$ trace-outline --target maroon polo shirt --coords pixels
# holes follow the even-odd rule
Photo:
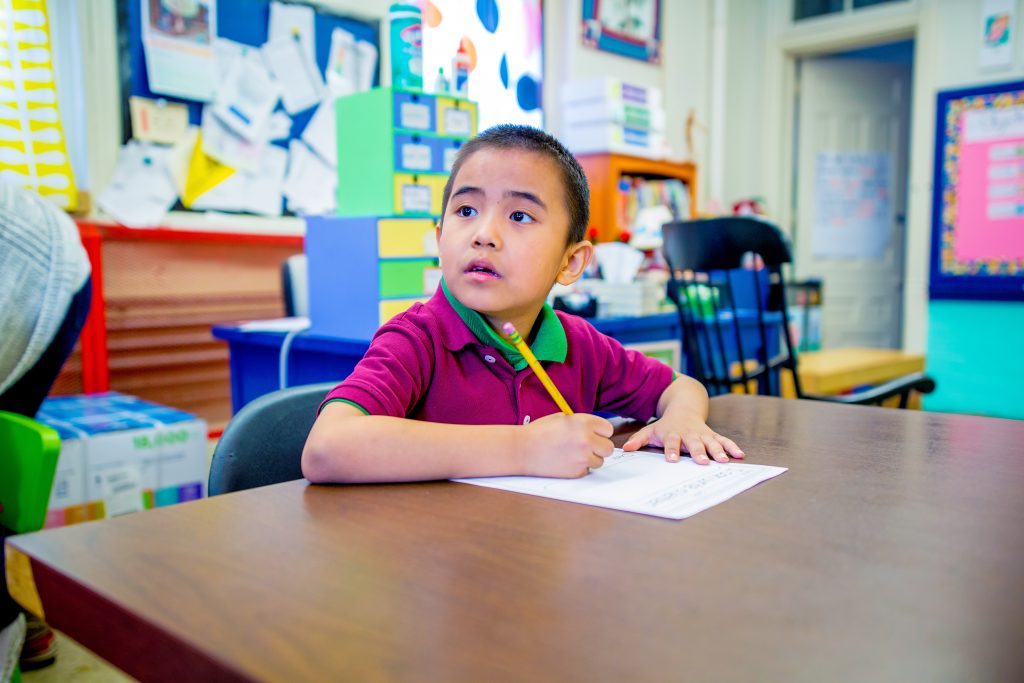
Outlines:
[[[487,326],[481,315],[461,305],[442,285],[426,304],[417,304],[388,321],[376,333],[366,354],[349,376],[329,393],[325,402],[340,399],[358,406],[366,413],[453,424],[522,424],[560,411],[535,374],[510,347]],[[655,415],[658,399],[673,380],[673,369],[660,361],[624,348],[619,342],[599,332],[584,319],[545,308],[532,349],[574,412],[606,412],[646,421]]]

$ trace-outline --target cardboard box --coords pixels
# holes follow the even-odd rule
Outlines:
[[[52,397],[45,400],[35,419],[54,428],[62,441],[45,527],[56,527],[195,499],[204,496],[208,477],[206,422],[188,413],[116,392],[102,394]]]

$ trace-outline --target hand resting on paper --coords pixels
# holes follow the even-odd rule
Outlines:
[[[623,446],[623,451],[635,451],[645,446],[660,446],[664,448],[666,460],[672,462],[679,461],[681,449],[688,453],[696,464],[709,464],[711,458],[719,462],[729,462],[729,456],[736,458],[744,458],[742,450],[730,439],[716,433],[699,418],[695,416],[689,419],[673,420],[666,416],[644,427],[631,436]]]
[[[659,446],[664,448],[666,461],[677,462],[683,449],[688,453],[696,464],[709,465],[711,457],[718,462],[728,462],[730,457],[743,459],[744,453],[732,440],[713,431],[706,423],[708,400],[705,388],[690,377],[679,376],[662,395],[658,408],[659,419],[643,427],[630,437],[622,447],[625,452],[635,451],[645,446]]]

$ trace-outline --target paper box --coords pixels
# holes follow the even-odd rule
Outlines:
[[[44,403],[35,419],[54,428],[62,441],[45,527],[54,527],[192,500],[204,496],[208,472],[205,422],[188,413],[116,392],[102,394],[50,397]]]

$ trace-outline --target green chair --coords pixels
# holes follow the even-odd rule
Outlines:
[[[0,411],[0,525],[12,533],[25,533],[41,529],[44,523],[60,450],[60,440],[57,432],[33,419],[17,414]],[[21,672],[15,665],[11,681],[21,681]]]
[[[24,533],[41,529],[44,523],[60,450],[60,438],[55,430],[31,418],[8,412],[0,411],[0,524],[15,533]]]

